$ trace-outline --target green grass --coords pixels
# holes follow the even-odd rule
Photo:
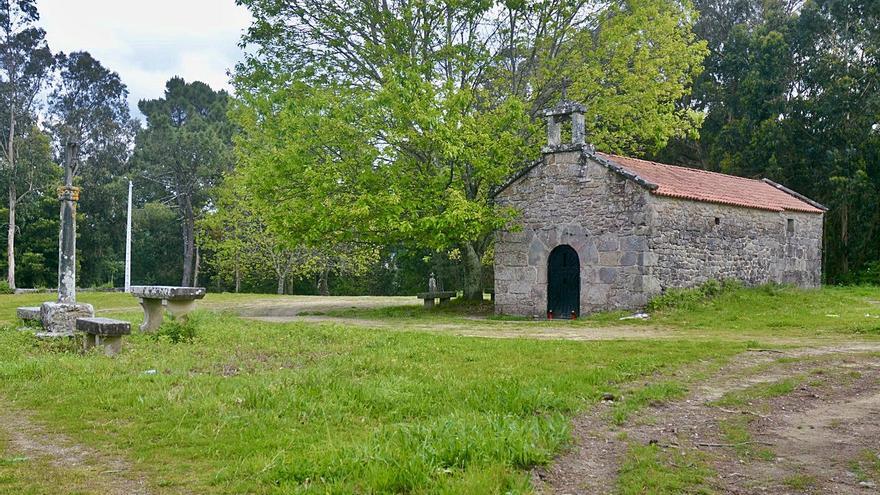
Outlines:
[[[733,448],[741,460],[759,459],[765,461],[769,461],[774,459],[775,455],[771,449],[753,443],[753,438],[749,430],[749,426],[754,419],[749,417],[739,416],[720,421],[719,424],[720,429],[724,436],[725,440],[733,446]]]
[[[863,338],[880,338],[880,287],[872,286],[824,287],[820,289],[807,290],[775,285],[752,288],[743,288],[728,284],[718,284],[718,290],[710,290],[705,287],[688,291],[671,291],[657,299],[648,320],[619,320],[631,313],[618,311],[586,315],[575,321],[522,321],[523,328],[538,329],[544,326],[567,324],[573,327],[605,327],[616,326],[656,328],[679,332],[686,336],[714,336],[728,338],[759,340],[764,337],[821,338],[856,334]],[[379,308],[354,308],[325,311],[326,316],[414,322],[447,323],[464,323],[481,327],[494,324],[496,320],[509,320],[507,330],[516,328],[516,321],[531,319],[491,315],[491,306],[485,301],[475,312],[469,304],[460,304],[453,301],[452,305],[426,310],[417,304]]]
[[[798,385],[804,381],[804,377],[791,377],[780,380],[771,382],[755,384],[746,388],[725,393],[720,399],[714,402],[714,404],[722,407],[746,405],[754,401],[783,396],[793,392]]]
[[[872,481],[876,482],[880,481],[880,450],[873,451],[866,449],[860,453],[858,457],[849,461],[848,466],[850,471],[855,474],[859,481]]]
[[[22,495],[77,495],[89,493],[100,493],[92,490],[90,479],[86,470],[71,466],[63,469],[59,468],[44,458],[33,458],[16,454],[10,449],[8,438],[0,430],[0,493]],[[64,480],[60,485],[59,480]]]
[[[797,474],[787,477],[783,482],[785,485],[795,490],[804,491],[817,487],[818,483],[815,476],[803,474]]]
[[[290,296],[210,294],[188,327],[166,326],[160,336],[132,335],[121,356],[81,355],[70,344],[41,342],[10,327],[0,332],[0,400],[30,411],[34,417],[79,442],[112,453],[122,452],[159,493],[182,491],[207,494],[368,493],[520,493],[529,491],[528,468],[550,462],[570,440],[570,419],[595,405],[605,391],[624,398],[611,409],[612,419],[621,424],[647,405],[681,397],[700,370],[750,348],[761,347],[765,337],[873,338],[879,331],[880,289],[868,287],[828,288],[812,291],[776,287],[763,289],[733,289],[656,311],[648,321],[618,319],[626,313],[605,313],[569,322],[495,321],[486,302],[477,308],[460,302],[428,311],[416,305],[371,309],[331,310],[327,314],[392,322],[392,331],[322,323],[269,324],[239,319],[227,312],[243,304],[274,301],[282,305]],[[654,447],[632,446],[618,485],[623,493],[699,493],[709,473],[701,459],[668,454]],[[467,328],[512,331],[568,324],[571,328],[621,325],[669,330],[674,338],[591,342],[457,337],[433,325],[449,322]],[[18,461],[0,442],[0,492],[55,493],[60,481],[67,475],[42,460]],[[141,313],[133,296],[110,293],[82,293],[79,300],[95,304],[100,313],[140,323]],[[752,387],[723,397],[718,405],[737,405],[789,393],[799,382],[783,382]],[[47,295],[0,296],[0,322],[14,320],[14,307],[39,304]],[[731,425],[728,441],[748,437],[748,425]],[[406,331],[411,324],[439,331]]]
[[[706,486],[707,480],[714,474],[699,452],[672,451],[666,452],[654,445],[631,444],[622,463],[617,484],[617,492],[621,495],[651,494],[658,495],[701,494],[712,493]]]
[[[766,286],[757,288],[729,290],[703,302],[682,308],[663,309],[652,315],[652,324],[695,332],[736,333],[743,336],[781,335],[813,337],[840,334],[861,334],[865,336],[880,336],[880,287],[868,286],[846,287],[824,287],[820,289],[808,290],[776,286]]]
[[[97,354],[80,355],[61,344],[39,343],[30,335],[12,330],[0,331],[0,395],[82,443],[123,453],[162,490],[184,489],[196,493],[316,493],[335,492],[496,493],[528,491],[527,468],[549,462],[570,439],[569,422],[574,415],[596,403],[604,391],[618,394],[627,383],[697,361],[726,358],[746,347],[709,341],[613,342],[580,342],[466,338],[415,332],[391,332],[332,325],[264,324],[202,311],[193,318],[194,342],[172,343],[170,338],[132,335],[124,352],[114,360]],[[101,303],[115,308],[120,296],[100,294]],[[137,313],[120,310],[136,321]]]

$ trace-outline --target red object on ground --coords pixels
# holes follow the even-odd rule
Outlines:
[[[577,315],[575,311],[572,311],[571,314],[571,318],[572,320],[576,320],[577,319]]]
[[[549,320],[553,320],[553,311],[551,310],[549,310],[547,314],[548,321]]]

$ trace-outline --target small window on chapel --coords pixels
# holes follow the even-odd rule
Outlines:
[[[714,223],[716,226],[720,225],[721,220],[720,217],[715,217],[714,219]]]
[[[787,233],[791,234],[794,233],[795,229],[794,219],[788,219],[787,222]]]

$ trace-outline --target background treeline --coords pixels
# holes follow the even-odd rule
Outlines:
[[[235,69],[237,100],[202,83],[171,78],[162,98],[139,102],[143,122],[129,113],[125,81],[86,52],[54,53],[46,43],[35,1],[0,1],[0,166],[4,251],[0,266],[10,287],[55,287],[57,275],[58,188],[64,141],[81,142],[78,256],[80,286],[122,286],[128,180],[135,187],[133,282],[206,285],[213,291],[358,294],[408,294],[424,289],[428,273],[435,272],[446,289],[491,285],[491,229],[510,218],[506,212],[491,212],[491,189],[536,155],[543,138],[540,110],[556,101],[563,91],[590,106],[591,140],[603,149],[744,176],[773,178],[831,207],[826,220],[826,278],[829,283],[880,282],[880,3],[867,0],[699,0],[693,5],[672,0],[638,0],[588,3],[556,2],[506,4],[494,10],[479,2],[462,2],[430,11],[431,3],[393,2],[382,11],[371,11],[373,2],[338,2],[318,7],[302,0],[280,6],[255,0],[245,2],[256,20],[243,42],[257,48]],[[317,26],[331,50],[315,51],[305,21]],[[498,39],[467,26],[500,25]],[[456,28],[477,38],[446,38]],[[359,26],[373,26],[373,33],[358,34]],[[374,175],[387,164],[388,176]]]

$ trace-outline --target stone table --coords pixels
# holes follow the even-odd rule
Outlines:
[[[206,289],[201,287],[153,286],[131,286],[131,294],[137,298],[144,311],[144,321],[139,330],[145,332],[153,332],[161,326],[165,309],[175,317],[184,317],[195,308],[196,301],[203,298],[206,294]]]

